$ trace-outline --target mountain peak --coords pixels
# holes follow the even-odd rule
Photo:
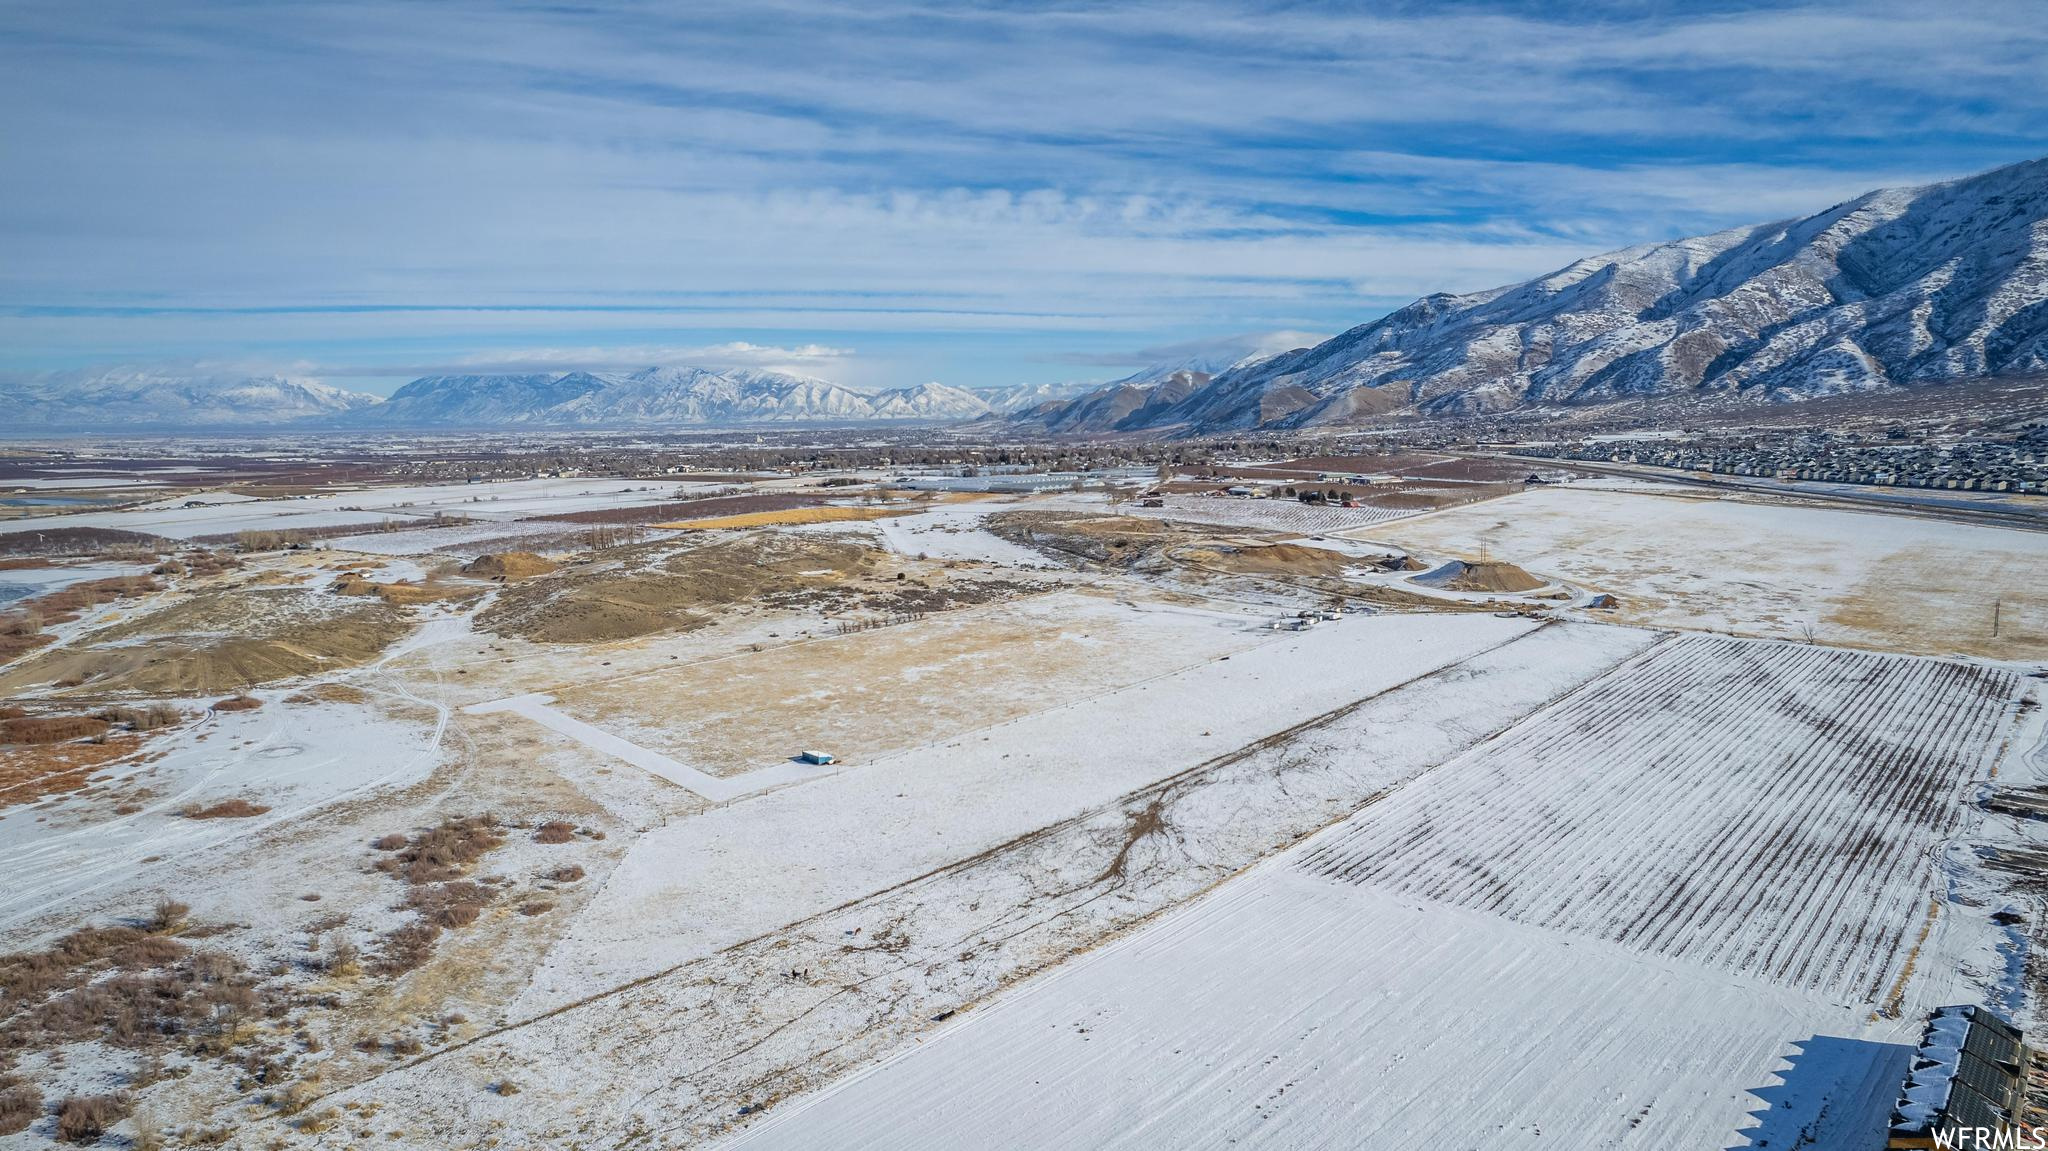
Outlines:
[[[1592,255],[1520,284],[1466,294],[1436,293],[1316,345],[1229,368],[1172,406],[1118,419],[1120,428],[1213,430],[1338,424],[1405,407],[1429,414],[1473,414],[1537,405],[1580,405],[1659,396],[1738,400],[1794,400],[1842,392],[1902,389],[1963,378],[2048,372],[2048,158],[1925,187],[1876,190],[1810,216]],[[1091,397],[1082,397],[1045,422],[1056,426]]]

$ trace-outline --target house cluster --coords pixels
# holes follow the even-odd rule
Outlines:
[[[1597,462],[1615,462],[1730,475],[1916,488],[2011,493],[2048,492],[2048,444],[2025,440],[1960,439],[1949,443],[1924,443],[1861,439],[1809,432],[1772,437],[1612,440],[1586,441],[1520,449],[1526,453]]]

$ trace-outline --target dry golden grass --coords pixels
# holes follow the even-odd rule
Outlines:
[[[34,801],[46,795],[82,790],[90,777],[105,766],[138,750],[142,741],[135,735],[119,735],[100,743],[82,742],[14,746],[0,749],[0,808]]]
[[[0,743],[37,745],[69,742],[101,735],[107,732],[109,724],[106,720],[84,716],[52,716],[29,718],[12,718],[0,723]]]
[[[220,802],[210,806],[191,805],[181,810],[180,814],[189,819],[248,818],[263,814],[270,810],[268,806],[253,804],[243,799],[237,798]]]
[[[869,520],[913,513],[923,508],[912,506],[892,506],[858,507],[828,506],[767,511],[654,524],[656,528],[678,530],[711,530]]]

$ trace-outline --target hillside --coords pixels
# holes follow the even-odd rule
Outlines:
[[[2035,373],[2048,369],[2048,158],[1926,187],[1874,191],[1815,215],[1596,255],[1522,284],[1462,295],[1435,294],[1330,340],[1227,371],[1172,405],[1115,423],[1120,430],[1211,430],[1339,424],[1398,409],[1453,416],[1540,405],[1583,405],[1651,396],[1782,402],[1852,392],[1880,392],[1975,377]],[[1072,405],[1066,412],[1034,412],[1033,420],[1054,428],[1079,415]]]

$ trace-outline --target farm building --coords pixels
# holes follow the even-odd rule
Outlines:
[[[1892,1115],[1888,1148],[1969,1147],[2018,1126],[2025,1096],[2027,1053],[2020,1033],[1984,1007],[1950,1006],[1933,1011]]]
[[[832,765],[835,761],[835,756],[826,752],[811,750],[805,750],[799,753],[797,759],[803,763],[815,765]]]

